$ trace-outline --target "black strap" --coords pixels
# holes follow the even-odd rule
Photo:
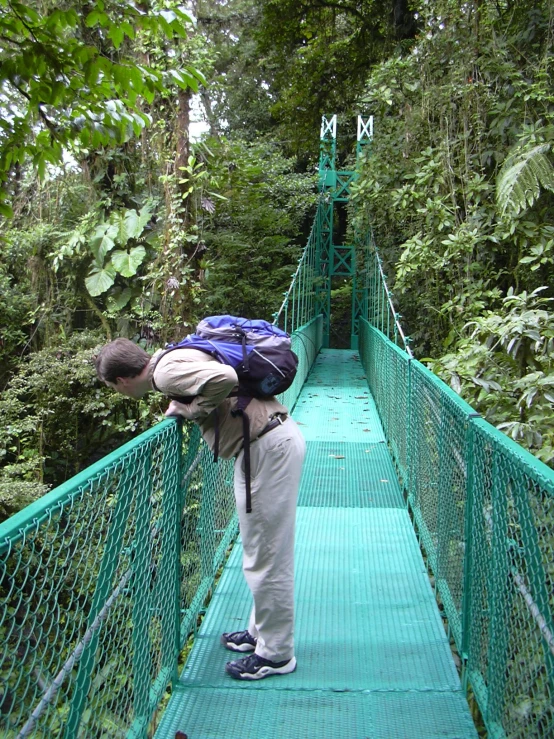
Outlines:
[[[157,392],[161,392],[157,386],[154,379],[154,371],[156,367],[159,360],[157,360],[154,366],[152,371],[151,382],[153,389]]]
[[[215,435],[214,442],[214,447],[213,451],[214,455],[214,463],[218,463],[219,453],[220,430],[219,417],[219,409],[217,406],[214,411],[214,431]]]
[[[212,352],[205,349],[193,346],[188,347],[176,345],[177,346],[171,346],[162,351],[157,358],[151,370],[151,381],[154,391],[161,392],[157,386],[154,379],[154,374],[157,366],[162,357],[172,351],[179,349],[189,349],[191,348],[204,353],[217,359],[221,362],[221,359]],[[184,402],[179,399],[181,398],[168,396],[170,399],[179,400],[179,402]],[[191,400],[187,400],[186,402],[191,402]]]
[[[246,347],[247,336],[244,332],[242,335],[243,364],[244,370],[244,372],[248,373],[249,371],[249,359]]]
[[[251,471],[250,448],[250,426],[248,414],[243,411],[242,413],[243,425],[243,446],[244,454],[245,476],[246,500],[246,513],[250,513],[252,511],[251,488]]]

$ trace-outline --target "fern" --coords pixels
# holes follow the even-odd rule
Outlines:
[[[497,183],[497,202],[502,214],[509,212],[515,216],[532,205],[539,197],[542,188],[554,192],[554,164],[547,154],[551,148],[550,143],[542,143],[530,149],[522,151],[519,147],[508,156],[500,172]]]

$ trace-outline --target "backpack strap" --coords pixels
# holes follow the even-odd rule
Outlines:
[[[220,427],[219,420],[219,408],[217,407],[213,410],[214,416],[214,432],[215,436],[214,440],[213,459],[214,463],[217,463],[219,458]]]
[[[243,359],[244,369],[245,373],[249,373],[249,358],[246,347],[247,343],[247,335],[243,330],[242,335],[242,339]]]
[[[159,356],[152,369],[151,378],[151,383],[154,390],[158,392],[161,392],[157,386],[154,379],[154,373],[157,365],[162,356],[166,353],[165,352]]]
[[[151,383],[154,390],[158,392],[161,392],[157,386],[154,379],[154,375],[157,365],[163,356],[165,356],[172,349],[168,349],[160,353],[155,362],[151,372]],[[185,396],[181,397],[177,396],[167,396],[170,400],[174,400],[185,404],[189,404],[192,400],[194,396]]]
[[[185,347],[174,346],[167,349],[160,353],[155,362],[151,372],[151,383],[154,390],[158,392],[161,392],[157,386],[154,379],[154,375],[157,365],[164,355],[176,349],[183,348],[187,348]],[[183,396],[167,395],[168,398],[187,405],[193,401],[195,396]],[[208,354],[208,352],[200,348],[199,351],[204,351],[204,353]],[[216,434],[218,434],[218,425]]]

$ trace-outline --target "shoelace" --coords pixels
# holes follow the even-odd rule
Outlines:
[[[265,660],[258,655],[254,653],[240,660],[242,664],[244,670],[250,671],[252,667],[253,668],[257,668],[265,665]]]
[[[235,634],[230,635],[232,641],[236,644],[240,644],[246,642],[251,643],[252,640],[254,640],[249,633],[247,629],[243,631],[234,633]]]

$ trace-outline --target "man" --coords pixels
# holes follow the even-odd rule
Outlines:
[[[239,653],[254,653],[226,664],[226,671],[235,679],[252,680],[293,672],[296,668],[293,633],[294,621],[294,538],[297,494],[306,446],[300,431],[285,407],[274,398],[250,400],[246,411],[250,420],[251,512],[246,513],[246,494],[242,419],[232,414],[237,405],[237,398],[228,396],[238,387],[238,376],[233,368],[198,350],[187,348],[156,352],[153,357],[129,340],[120,338],[104,346],[95,360],[98,377],[110,387],[125,396],[137,399],[155,388],[172,399],[166,412],[167,416],[180,416],[198,423],[205,440],[213,450],[217,442],[220,457],[235,458],[234,489],[243,546],[243,571],[254,602],[247,630],[222,634],[221,640],[226,648]]]

